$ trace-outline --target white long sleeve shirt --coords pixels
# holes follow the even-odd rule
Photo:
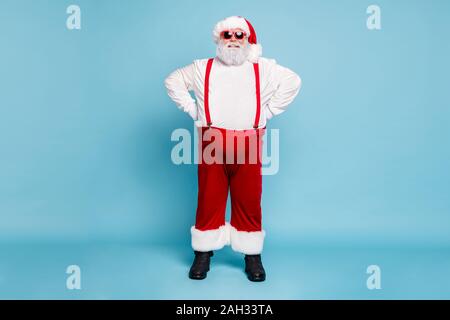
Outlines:
[[[212,125],[219,128],[240,130],[253,128],[256,111],[256,94],[255,75],[252,63],[247,61],[241,65],[237,66],[226,65],[215,57],[211,70],[209,84],[209,108]],[[261,107],[261,113],[258,127],[264,127],[268,119],[285,111],[287,107],[299,92],[301,85],[301,79],[297,74],[287,68],[278,65],[274,59],[259,58]],[[204,104],[204,83],[207,63],[208,59],[196,60],[189,65],[174,71],[166,78],[165,83],[169,96],[181,110],[188,113],[194,120],[197,127],[207,126]],[[193,91],[196,100],[191,97],[189,91]]]

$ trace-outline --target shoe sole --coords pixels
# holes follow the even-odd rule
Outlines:
[[[206,276],[202,277],[197,277],[189,276],[190,279],[195,280],[202,280],[206,278]]]
[[[248,276],[248,280],[250,280],[252,282],[261,282],[265,281],[265,277],[263,278],[253,278],[253,279],[249,277]]]
[[[206,275],[202,277],[200,276],[195,276],[190,274],[188,275],[190,279],[197,280],[202,280],[206,278],[207,277],[207,273],[208,271],[209,272],[210,269],[208,268],[207,272],[205,274]]]

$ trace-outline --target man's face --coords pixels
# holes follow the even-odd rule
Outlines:
[[[246,32],[241,29],[237,28],[235,29],[230,29],[222,32],[220,36],[223,45],[228,48],[233,49],[239,49],[245,47],[247,41],[247,37]]]
[[[246,33],[241,29],[237,28],[223,31],[220,35],[220,40],[217,46],[216,54],[225,64],[230,65],[240,65],[244,63],[247,59],[249,52],[249,46]]]

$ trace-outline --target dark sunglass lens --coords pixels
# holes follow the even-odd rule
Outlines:
[[[236,32],[235,35],[236,38],[239,39],[239,40],[244,38],[244,34],[241,32]]]
[[[232,33],[231,33],[227,31],[225,31],[223,35],[224,37],[224,39],[231,39],[232,37]]]

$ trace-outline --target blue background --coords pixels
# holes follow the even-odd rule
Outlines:
[[[0,242],[0,298],[8,298],[334,298],[450,298],[450,280],[446,273],[450,265],[450,103],[448,85],[450,46],[449,1],[328,1],[143,1],[95,0],[62,1],[0,0]],[[185,276],[192,258],[189,229],[194,221],[197,189],[195,165],[175,166],[170,160],[172,130],[179,128],[193,129],[192,120],[170,101],[163,85],[164,78],[176,68],[189,64],[193,59],[214,56],[215,48],[210,35],[215,22],[234,14],[246,16],[254,25],[265,55],[296,71],[304,81],[299,95],[287,112],[271,120],[268,127],[280,129],[280,169],[277,175],[263,177],[263,220],[267,234],[264,258],[269,280],[261,284],[248,283],[242,271],[242,258],[227,248],[215,255],[213,268],[204,282],[193,282]],[[71,292],[65,288],[65,267],[77,263],[82,269],[83,290]],[[381,265],[383,289],[371,291],[365,287],[367,265]],[[366,9],[371,3],[381,6],[382,30],[368,31]],[[71,3],[81,6],[81,30],[66,29],[66,9]]]

